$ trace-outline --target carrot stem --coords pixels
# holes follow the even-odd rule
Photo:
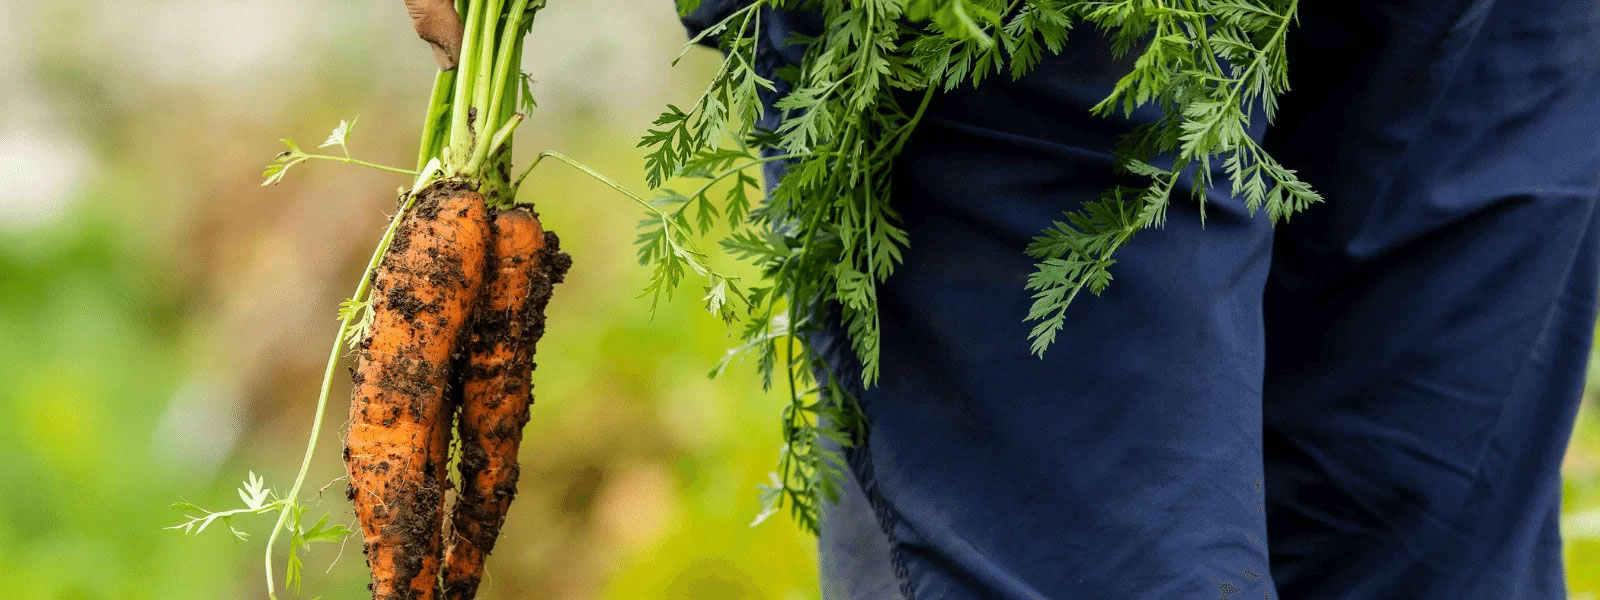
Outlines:
[[[445,71],[441,70],[436,73],[428,108],[421,136],[417,167],[419,171],[424,168],[428,161],[438,156],[444,142],[451,101],[451,94],[456,78],[456,70]]]
[[[466,36],[481,36],[480,45],[472,59],[476,62],[473,71],[474,78],[471,105],[474,110],[475,118],[472,124],[475,143],[480,144],[487,139],[484,133],[492,131],[495,127],[492,121],[495,117],[489,110],[493,93],[494,69],[496,54],[496,35],[504,0],[481,0],[474,5],[486,5],[482,21],[476,30],[468,28]],[[464,57],[471,55],[464,53]],[[466,98],[459,98],[461,102]]]
[[[480,141],[477,145],[471,158],[464,170],[467,173],[478,173],[488,157],[492,154],[506,142],[511,134],[524,119],[523,115],[515,114],[486,141]]]
[[[604,184],[627,197],[666,220],[668,215],[657,207],[619,183],[607,177],[590,167],[559,152],[553,151],[545,151],[540,153],[519,178],[515,187],[520,187],[521,182],[539,163],[545,157],[553,158],[583,172],[590,177]]]
[[[504,101],[506,86],[513,55],[518,49],[517,41],[520,37],[521,21],[527,7],[528,0],[513,0],[508,18],[504,25],[497,55],[494,60],[492,77],[485,89],[479,90],[479,94],[493,94],[488,100],[487,111],[480,111],[480,115],[497,119],[502,118],[501,108]],[[498,133],[485,126],[478,133],[480,145],[489,142],[491,134]],[[493,31],[485,31],[486,37],[492,35]]]
[[[302,154],[300,158],[307,159],[327,160],[349,165],[355,165],[389,172],[414,176],[418,174],[418,171],[389,166],[370,162],[343,156],[326,155],[316,154]]]
[[[462,59],[458,68],[453,96],[448,163],[453,169],[465,164],[470,157],[470,148],[471,138],[469,120],[474,83],[477,78],[478,61],[474,59],[478,50],[479,39],[478,32],[483,20],[484,2],[469,2],[465,24],[465,32],[461,52]]]

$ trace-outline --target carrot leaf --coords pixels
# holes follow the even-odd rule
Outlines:
[[[338,313],[338,319],[352,324],[345,336],[345,342],[350,350],[354,350],[367,335],[374,321],[375,316],[371,303],[371,297],[362,300],[348,299],[341,302]]]
[[[327,148],[335,146],[340,147],[347,159],[351,156],[347,146],[348,138],[359,116],[349,121],[341,120],[337,126],[333,129],[329,136],[318,148]]]

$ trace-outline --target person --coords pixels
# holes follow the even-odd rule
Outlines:
[[[1403,2],[1306,2],[1289,40],[1291,85],[1271,126],[1259,121],[1251,134],[1327,199],[1275,229],[1221,189],[1210,189],[1203,227],[1195,204],[1173,205],[1165,228],[1140,234],[1121,252],[1107,292],[1075,302],[1062,335],[1041,360],[1029,354],[1025,281],[1033,262],[1021,250],[1050,221],[1119,183],[1111,152],[1121,134],[1159,115],[1148,107],[1125,119],[1095,118],[1088,112],[1130,68],[1091,27],[1075,28],[1065,49],[1020,80],[999,77],[936,96],[896,165],[893,201],[912,239],[902,267],[880,288],[882,373],[878,386],[854,390],[869,421],[865,438],[849,452],[851,493],[824,509],[819,543],[824,592],[828,599],[1194,598],[1199,599],[1538,599],[1566,597],[1558,522],[1561,461],[1583,388],[1600,282],[1600,3],[1590,1],[1412,0]],[[815,15],[763,11],[766,70],[800,61],[789,35],[819,31]],[[853,358],[839,332],[813,339],[837,372],[849,372]],[[740,6],[739,2],[706,0],[684,23],[694,32]]]
[[[868,419],[865,437],[848,450],[847,493],[824,509],[819,540],[823,594],[829,600],[1102,598],[1291,599],[1538,599],[1566,597],[1559,532],[1560,464],[1583,388],[1600,278],[1600,3],[1591,1],[1411,0],[1402,2],[1307,2],[1289,39],[1291,84],[1273,123],[1257,122],[1250,134],[1327,199],[1275,228],[1222,189],[1209,189],[1204,226],[1194,204],[1174,203],[1164,229],[1140,233],[1120,254],[1106,293],[1077,300],[1056,343],[1042,359],[1029,355],[1025,280],[1033,265],[1021,250],[1045,224],[1119,183],[1111,152],[1121,134],[1160,115],[1149,106],[1126,118],[1094,118],[1089,111],[1129,68],[1090,27],[1073,30],[1067,47],[1018,81],[999,77],[936,96],[896,164],[894,203],[912,240],[901,268],[880,288],[883,369],[877,386],[852,390]],[[802,57],[790,34],[819,32],[816,14],[763,10],[758,65],[769,77]],[[809,340],[839,374],[858,368],[837,327]],[[683,22],[694,33],[741,6],[741,0],[706,0]]]

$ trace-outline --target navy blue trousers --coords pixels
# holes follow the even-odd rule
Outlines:
[[[1087,27],[1075,31],[1067,49],[1018,82],[1000,78],[937,97],[897,164],[894,201],[913,239],[903,265],[880,291],[883,369],[879,386],[856,391],[870,423],[865,441],[849,451],[851,493],[825,510],[820,541],[824,595],[830,599],[1323,599],[1565,598],[1558,528],[1560,464],[1582,389],[1600,282],[1600,4],[1594,1],[1412,0],[1301,3],[1302,25],[1290,34],[1292,85],[1275,124],[1253,132],[1273,154],[1317,188],[1327,200],[1275,229],[1223,190],[1210,190],[1204,228],[1194,205],[1173,206],[1165,229],[1140,233],[1121,253],[1105,295],[1078,299],[1058,340],[1041,361],[1028,353],[1025,245],[1045,224],[1120,182],[1110,152],[1119,136],[1157,114],[1144,110],[1127,119],[1094,119],[1087,112],[1127,69]],[[780,44],[789,28],[816,27],[806,16],[767,14],[767,65],[799,60]],[[855,366],[841,333],[813,339],[840,373]],[[687,22],[701,25],[730,3],[710,3]]]

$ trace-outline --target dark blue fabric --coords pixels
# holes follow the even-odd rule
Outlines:
[[[1600,5],[1594,2],[1504,1],[1402,3],[1366,10],[1334,3],[1303,4],[1305,27],[1290,63],[1301,73],[1340,71],[1340,78],[1302,77],[1267,146],[1327,194],[1328,202],[1278,230],[1266,299],[1265,461],[1272,568],[1284,598],[1562,598],[1564,586],[1558,533],[1559,466],[1582,387],[1597,298],[1596,199],[1600,184]]]
[[[1565,597],[1558,531],[1559,466],[1583,383],[1600,275],[1600,3],[1547,0],[1416,0],[1302,3],[1301,26],[1291,34],[1292,83],[1275,125],[1254,135],[1328,199],[1275,231],[1223,191],[1211,191],[1203,229],[1195,205],[1173,206],[1165,230],[1143,232],[1120,254],[1108,292],[1075,303],[1063,334],[1042,361],[1028,354],[1024,280],[1032,266],[1021,250],[1044,224],[1119,182],[1109,152],[1120,135],[1157,115],[1147,110],[1128,120],[1091,118],[1086,112],[1129,66],[1113,62],[1104,41],[1080,28],[1065,51],[1019,82],[1002,79],[939,96],[897,164],[895,202],[913,239],[903,266],[880,291],[884,362],[879,386],[856,391],[871,424],[865,443],[849,452],[855,495],[825,510],[820,553],[828,598],[938,598],[1461,599]],[[855,371],[844,339],[836,331],[813,340],[840,372]],[[767,14],[763,26],[777,42],[795,16]],[[799,58],[773,46],[774,65]]]

